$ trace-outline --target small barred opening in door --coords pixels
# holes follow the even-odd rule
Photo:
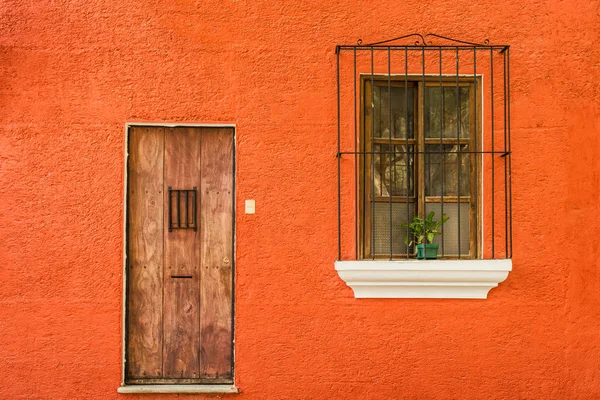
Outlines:
[[[126,338],[126,384],[170,383],[233,383],[232,285],[233,257],[233,128],[175,127],[133,127],[129,129],[127,196],[127,264]]]

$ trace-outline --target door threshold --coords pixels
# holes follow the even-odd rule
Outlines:
[[[123,394],[166,393],[177,393],[188,394],[203,393],[207,394],[214,393],[239,393],[239,390],[236,386],[228,384],[148,384],[143,385],[123,385],[117,389],[117,392]]]

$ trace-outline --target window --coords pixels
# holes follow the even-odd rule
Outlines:
[[[423,217],[434,211],[437,220],[444,213],[450,218],[441,228],[441,233],[433,242],[439,244],[439,253],[442,258],[476,258],[478,254],[478,195],[480,180],[475,151],[481,144],[480,127],[474,122],[482,119],[475,114],[481,112],[481,104],[476,104],[479,99],[475,92],[476,83],[473,77],[406,76],[366,75],[361,76],[362,122],[359,140],[360,150],[364,153],[359,170],[360,258],[406,258],[414,254],[414,248],[405,244],[406,229],[401,226],[416,215]]]
[[[368,44],[345,44],[336,46],[337,119],[337,169],[338,253],[334,268],[358,298],[486,298],[489,291],[505,279],[512,268],[512,205],[510,115],[510,66],[509,45],[470,42],[432,34],[414,33]],[[406,226],[415,216],[424,217],[433,212],[437,221],[445,214],[449,218],[433,241],[438,246],[432,246],[430,256],[425,248],[405,244],[404,238],[411,232]]]

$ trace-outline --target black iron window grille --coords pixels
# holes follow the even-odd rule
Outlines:
[[[448,218],[433,242],[439,245],[439,258],[474,259],[512,258],[512,192],[511,179],[509,46],[471,43],[432,34],[411,34],[375,43],[337,46],[338,174],[338,259],[404,259],[414,257],[415,249],[404,240],[411,235],[406,225],[416,216],[423,218],[433,212],[436,220],[445,214]]]
[[[197,203],[196,199],[197,193],[197,188],[195,187],[185,190],[176,190],[169,186],[168,189],[168,229],[170,233],[174,229],[192,229],[197,232]]]

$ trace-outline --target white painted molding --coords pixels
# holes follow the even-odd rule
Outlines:
[[[498,259],[494,260],[408,260],[386,261],[372,260],[350,261],[335,261],[335,268],[342,280],[353,289],[355,298],[442,298],[465,299],[486,299],[489,291],[505,280],[512,269],[512,261],[508,259]]]
[[[157,384],[155,385],[125,385],[118,388],[117,392],[123,394],[133,394],[156,393],[178,393],[183,394],[206,393],[238,393],[238,388],[232,385],[205,385],[195,384],[185,385],[187,384],[171,385],[168,384],[164,385]]]

